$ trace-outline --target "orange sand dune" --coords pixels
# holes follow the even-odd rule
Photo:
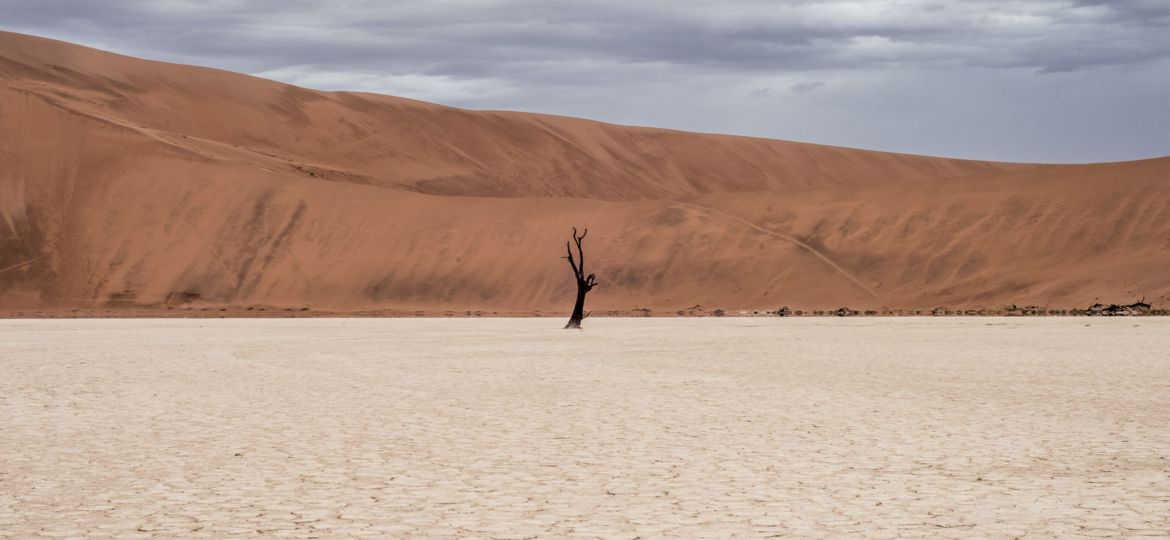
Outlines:
[[[1096,301],[1170,300],[1170,159],[1078,166],[1006,164],[885,153],[770,140],[621,126],[548,115],[470,111],[381,95],[314,91],[225,71],[140,60],[35,37],[0,32],[0,309],[269,307],[322,310],[456,310],[564,312],[572,301],[573,279],[560,255],[570,225],[588,226],[588,263],[602,282],[588,302],[593,311],[644,309],[672,312],[698,304],[707,309],[835,308],[992,307],[1009,303],[1076,307]]]

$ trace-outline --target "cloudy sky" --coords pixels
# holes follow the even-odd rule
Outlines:
[[[142,57],[225,68],[315,88],[374,91],[471,108],[548,112],[620,123],[761,136],[885,150],[997,160],[1064,162],[1107,161],[1170,155],[1170,0],[730,0],[703,2],[688,0],[557,1],[547,0],[0,0],[0,28],[52,37]]]

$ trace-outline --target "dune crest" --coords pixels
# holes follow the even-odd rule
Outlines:
[[[1103,301],[1170,300],[1170,159],[1091,165],[1008,164],[885,153],[781,141],[623,126],[538,114],[464,110],[388,96],[342,92],[320,92],[224,71],[136,59],[36,37],[0,32],[0,310],[87,308],[177,309],[242,306],[343,311],[373,309],[567,312],[576,286],[559,257],[571,225],[590,226],[592,270],[602,284],[589,296],[593,311],[645,309],[672,312],[700,304],[707,310],[795,307],[897,309],[992,307],[1009,303],[1073,307]]]

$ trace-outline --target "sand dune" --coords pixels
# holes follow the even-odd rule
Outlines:
[[[1077,166],[1006,164],[884,153],[771,140],[629,127],[547,115],[463,110],[394,97],[310,90],[218,70],[141,60],[25,35],[0,32],[0,310],[84,308],[171,309],[265,306],[276,309],[566,312],[574,285],[560,252],[570,225],[589,226],[589,259],[602,284],[589,298],[592,310],[713,308],[839,307],[871,308],[992,307],[1008,303],[1076,307],[1096,301],[1170,300],[1170,159]]]

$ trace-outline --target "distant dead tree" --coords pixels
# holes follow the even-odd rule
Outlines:
[[[573,271],[577,286],[577,292],[573,312],[565,328],[580,328],[584,315],[584,303],[586,294],[596,286],[597,282],[594,274],[585,275],[584,270],[585,266],[582,245],[582,241],[587,236],[588,229],[578,235],[577,229],[573,227],[572,237],[577,249],[577,258],[574,260],[572,245],[566,241],[567,256],[562,258],[567,259]]]

